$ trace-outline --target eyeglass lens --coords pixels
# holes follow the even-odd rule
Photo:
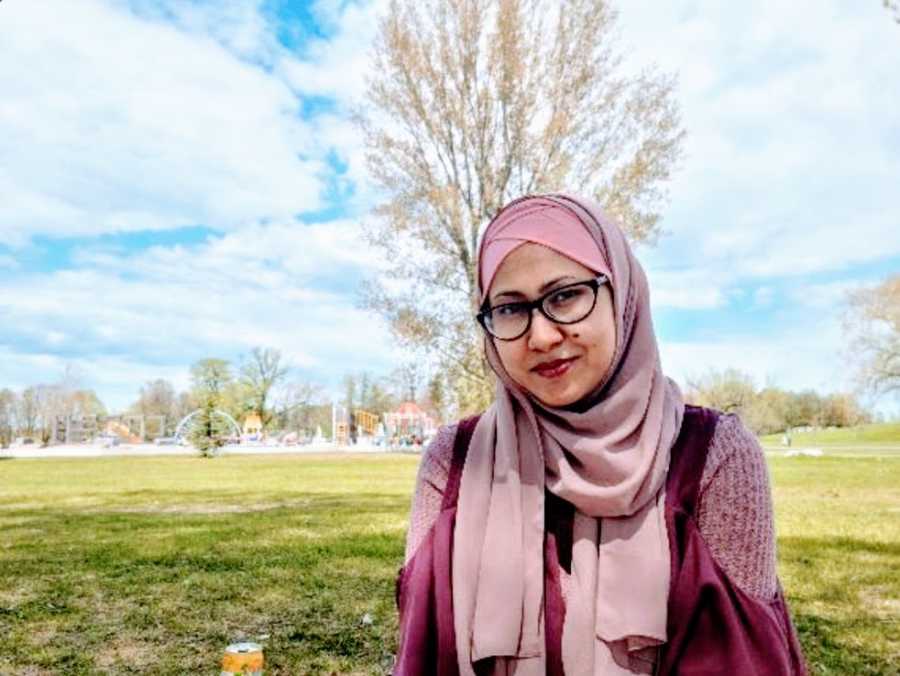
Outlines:
[[[595,288],[586,283],[564,287],[543,297],[541,307],[543,314],[554,321],[565,324],[578,322],[585,318],[593,308],[596,296]],[[527,331],[532,312],[530,303],[511,303],[495,307],[487,316],[487,324],[490,331],[495,337],[502,339],[511,339],[519,337]]]

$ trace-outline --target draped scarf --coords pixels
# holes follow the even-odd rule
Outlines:
[[[678,386],[663,375],[651,319],[647,281],[621,230],[590,200],[563,194],[528,196],[506,205],[485,229],[479,250],[479,291],[486,299],[493,276],[505,256],[525,241],[545,245],[609,277],[616,325],[616,345],[611,365],[593,392],[573,407],[553,408],[543,405],[510,378],[490,337],[484,343],[488,360],[498,378],[495,401],[481,417],[473,433],[461,479],[452,556],[452,590],[458,658],[461,676],[474,676],[473,662],[494,657],[498,673],[543,676],[546,668],[543,615],[544,573],[544,497],[546,489],[574,505],[572,566],[562,638],[563,665],[567,676],[649,673],[655,649],[665,642],[670,558],[664,511],[664,489],[671,447],[680,429],[684,406]]]

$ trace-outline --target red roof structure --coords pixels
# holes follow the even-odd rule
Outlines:
[[[384,415],[385,428],[388,436],[415,435],[419,437],[428,436],[433,433],[436,427],[436,421],[416,403],[412,401],[405,401],[398,406],[396,410]]]
[[[415,402],[409,401],[405,401],[398,406],[398,407],[393,413],[401,415],[420,415],[424,413],[420,407]]]

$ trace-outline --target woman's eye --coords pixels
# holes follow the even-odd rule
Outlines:
[[[578,288],[573,288],[571,289],[563,289],[549,297],[549,302],[554,305],[563,305],[579,297],[584,292]]]
[[[506,318],[513,317],[523,312],[523,306],[519,304],[507,304],[495,308],[493,312],[498,317]]]

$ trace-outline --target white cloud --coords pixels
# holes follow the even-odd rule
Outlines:
[[[690,269],[674,271],[648,267],[647,271],[648,281],[651,291],[651,302],[654,308],[700,309],[711,310],[721,307],[728,301],[725,287],[702,269]]]
[[[67,337],[65,333],[58,331],[52,330],[47,332],[45,340],[47,344],[53,346],[58,346],[66,343]]]
[[[366,78],[371,70],[370,53],[372,44],[378,25],[378,17],[389,4],[383,0],[365,3],[338,3],[320,0],[315,5],[316,15],[322,23],[334,29],[327,39],[310,40],[303,48],[303,60],[286,59],[277,65],[288,81],[302,93],[331,97],[347,105],[354,105],[360,101],[366,89]]]
[[[767,307],[771,305],[775,297],[775,289],[770,286],[761,286],[756,288],[753,294],[753,302],[755,307],[760,308]]]
[[[854,378],[856,365],[848,351],[844,332],[838,315],[807,307],[799,310],[806,318],[791,317],[783,322],[773,321],[771,331],[765,336],[742,334],[721,335],[709,340],[681,341],[664,341],[659,346],[664,371],[684,388],[690,380],[704,375],[711,370],[722,371],[733,367],[750,375],[758,388],[771,385],[793,391],[812,389],[820,393],[854,392],[856,385]],[[884,396],[876,398],[860,395],[866,407],[890,420],[900,420],[900,396]]]
[[[896,217],[896,176],[900,174],[896,112],[900,104],[900,89],[884,85],[894,80],[900,64],[895,26],[879,5],[817,2],[734,4],[706,0],[663,3],[637,0],[620,5],[623,32],[633,62],[653,61],[680,74],[680,96],[688,135],[686,164],[671,185],[672,203],[663,225],[674,234],[660,245],[685,256],[679,263],[714,271],[717,280],[789,276],[844,269],[873,260],[900,255],[900,224]]]
[[[398,358],[383,321],[357,307],[356,291],[360,275],[375,264],[368,249],[360,243],[358,226],[349,220],[308,226],[277,224],[249,227],[192,247],[154,247],[138,254],[85,249],[75,255],[76,267],[43,275],[26,275],[0,282],[0,311],[4,316],[7,335],[13,336],[10,358],[1,362],[0,382],[17,388],[51,378],[68,360],[79,365],[89,386],[95,386],[108,405],[125,406],[146,378],[184,372],[195,359],[214,356],[232,359],[258,345],[281,350],[287,362],[312,379],[332,386],[347,372],[387,373]],[[122,374],[113,376],[105,371],[114,360]]]
[[[98,355],[70,357],[55,354],[22,352],[0,345],[0,361],[3,365],[2,375],[4,379],[3,386],[19,391],[27,387],[41,383],[59,383],[67,369],[75,369],[80,375],[77,386],[95,390],[109,410],[113,412],[122,411],[137,398],[140,387],[147,381],[163,378],[171,382],[177,390],[182,391],[189,387],[189,373],[187,367],[148,363],[125,357],[110,355]]]
[[[252,62],[270,63],[281,50],[276,37],[262,11],[263,0],[230,0],[226,2],[184,2],[180,0],[109,0],[124,9],[129,9],[142,18],[174,24],[187,33],[209,36],[236,55]]]
[[[320,0],[313,5],[313,12],[321,25],[330,29],[328,39],[311,39],[302,48],[302,58],[283,58],[275,64],[275,70],[294,90],[307,97],[324,97],[334,103],[334,111],[317,116],[312,122],[318,142],[334,151],[347,168],[344,179],[354,187],[354,194],[346,206],[360,213],[369,209],[376,199],[375,187],[370,184],[366,163],[364,139],[359,128],[351,118],[351,113],[365,108],[365,92],[372,69],[372,47],[379,19],[389,4],[384,0],[361,3],[353,2],[347,3],[334,0]]]
[[[0,156],[11,158],[0,175],[0,242],[19,245],[35,234],[68,235],[165,228],[201,223],[214,228],[229,229],[268,218],[277,219],[319,208],[327,165],[310,126],[299,118],[299,101],[286,84],[261,68],[239,58],[205,33],[198,18],[181,27],[140,17],[98,0],[69,3],[34,1],[3,4],[0,25],[0,77],[4,91],[0,103]],[[254,40],[234,38],[248,48]]]
[[[708,371],[735,368],[752,376],[757,386],[772,384],[786,389],[797,390],[812,388],[822,392],[846,391],[853,388],[852,367],[843,355],[845,339],[838,318],[821,314],[799,327],[793,320],[789,328],[781,329],[776,322],[766,337],[738,334],[722,335],[710,340],[682,341],[665,341],[660,344],[661,359],[666,373],[684,386],[689,379],[704,375]]]
[[[874,286],[879,282],[863,279],[843,279],[830,282],[804,284],[792,288],[789,293],[791,300],[796,306],[821,312],[828,311],[841,316],[847,307],[849,294],[853,291],[861,288]]]

